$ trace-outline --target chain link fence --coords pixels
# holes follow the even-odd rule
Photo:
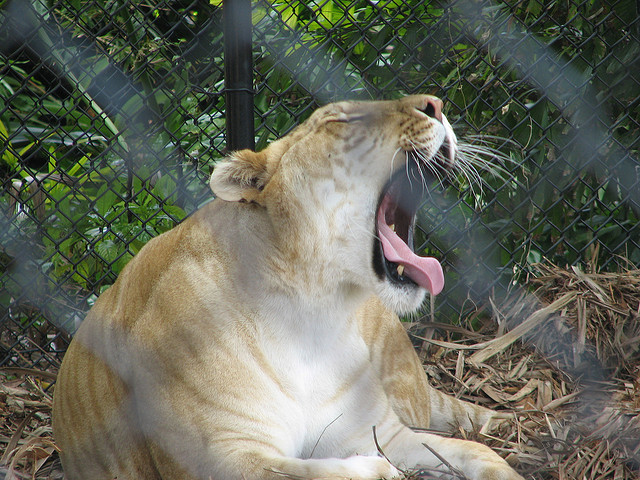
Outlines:
[[[437,298],[436,314],[453,321],[472,303],[481,303],[488,293],[515,280],[526,283],[527,266],[545,259],[560,265],[583,263],[596,270],[640,266],[640,60],[640,20],[636,1],[495,2],[459,1],[448,3],[401,0],[328,0],[314,2],[254,2],[250,11],[253,33],[253,91],[255,143],[258,150],[306,118],[316,106],[339,98],[375,99],[427,92],[444,98],[446,112],[470,156],[503,157],[501,176],[486,175],[482,185],[464,178],[430,197],[421,212],[417,249],[443,259],[447,280],[447,292]],[[211,198],[206,182],[216,160],[225,154],[229,111],[225,104],[225,67],[238,59],[223,57],[223,39],[240,33],[229,26],[224,34],[222,1],[156,0],[120,0],[18,1],[0,2],[0,300],[0,365],[55,370],[73,332],[99,294],[112,283],[125,264],[152,237],[167,230]]]

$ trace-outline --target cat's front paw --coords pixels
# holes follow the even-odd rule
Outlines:
[[[356,478],[364,480],[388,480],[404,478],[401,472],[392,465],[384,458],[371,456],[354,456],[346,459],[353,472],[358,474],[358,477],[348,477],[351,478]]]

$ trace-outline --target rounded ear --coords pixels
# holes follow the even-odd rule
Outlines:
[[[217,197],[227,201],[258,202],[258,198],[268,180],[267,163],[266,155],[261,152],[256,153],[250,150],[241,150],[219,161],[216,165],[210,180],[210,188]]]

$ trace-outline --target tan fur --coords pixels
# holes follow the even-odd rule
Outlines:
[[[393,172],[406,168],[404,150],[417,147],[425,159],[433,156],[444,139],[454,140],[448,124],[420,113],[433,97],[416,96],[397,101],[331,104],[319,110],[301,126],[260,153],[240,151],[218,164],[210,182],[217,198],[174,229],[150,241],[126,267],[115,284],[100,297],[78,331],[65,356],[56,386],[52,421],[67,480],[274,479],[291,478],[396,478],[400,468],[442,467],[425,443],[472,479],[522,479],[497,455],[481,444],[412,431],[409,427],[481,426],[493,412],[440,394],[431,387],[396,313],[414,310],[425,298],[422,288],[399,288],[373,272],[372,247],[376,208],[381,190]],[[379,444],[393,465],[379,455],[372,435],[375,426]]]

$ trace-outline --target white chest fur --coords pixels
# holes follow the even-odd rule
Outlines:
[[[372,437],[371,427],[384,420],[386,401],[381,386],[369,360],[369,351],[358,331],[357,324],[345,314],[345,309],[328,308],[293,309],[289,308],[279,308],[279,315],[269,318],[259,326],[257,340],[264,355],[278,381],[285,390],[273,413],[285,424],[289,425],[289,433],[295,440],[291,445],[296,450],[293,454],[303,458],[324,456],[340,452],[346,455],[354,455],[354,451],[342,451],[341,445],[370,445]]]

